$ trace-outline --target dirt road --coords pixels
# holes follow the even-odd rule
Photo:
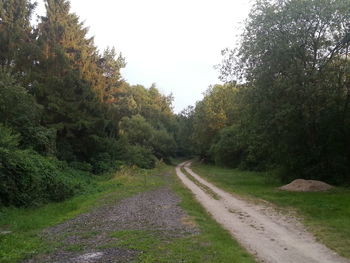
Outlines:
[[[269,206],[253,204],[238,198],[224,191],[203,179],[189,168],[191,162],[186,162],[179,165],[176,169],[177,174],[186,187],[192,191],[196,198],[215,220],[231,233],[233,237],[239,241],[249,252],[256,256],[257,260],[261,262],[278,263],[349,263],[350,261],[341,257],[323,245],[315,241],[314,237],[304,229],[302,225],[298,223],[296,219],[281,215]],[[181,171],[181,167],[194,178],[196,182],[192,180]]]

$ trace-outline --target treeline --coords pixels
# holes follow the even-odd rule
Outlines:
[[[87,37],[88,31],[80,21],[78,16],[70,11],[70,3],[66,0],[45,0],[46,15],[40,18],[36,27],[31,23],[36,5],[28,0],[0,0],[0,205],[14,205],[19,206],[51,201],[60,201],[79,192],[90,179],[90,174],[100,174],[115,169],[124,164],[148,168],[154,167],[157,160],[167,161],[177,151],[174,136],[176,120],[172,110],[172,96],[164,96],[155,87],[131,86],[122,79],[120,71],[126,64],[124,59],[113,47],[99,52],[92,38]]]
[[[184,131],[191,137],[192,146],[203,159],[227,166],[258,170],[275,169],[285,182],[295,178],[319,179],[338,184],[350,183],[350,60],[349,55],[350,33],[350,0],[314,0],[310,1],[296,0],[262,0],[255,3],[245,24],[245,29],[238,47],[233,50],[225,49],[223,62],[220,68],[222,80],[227,84],[213,86],[207,91],[203,100],[197,103],[196,108],[187,110],[181,117],[191,124]]]

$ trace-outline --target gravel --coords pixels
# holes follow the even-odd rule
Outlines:
[[[136,259],[141,251],[131,250],[124,247],[116,248],[102,249],[100,248],[111,243],[117,243],[118,239],[110,236],[111,233],[126,230],[138,230],[157,231],[158,234],[169,239],[198,233],[198,229],[193,225],[186,223],[187,214],[179,206],[180,198],[168,187],[163,187],[152,191],[141,193],[113,204],[108,204],[95,209],[88,213],[82,214],[73,219],[51,228],[47,229],[43,232],[43,236],[48,242],[52,242],[53,245],[58,242],[64,245],[57,248],[52,252],[44,255],[39,255],[31,259],[25,261],[26,263],[51,262],[57,263],[84,262],[130,262]]]

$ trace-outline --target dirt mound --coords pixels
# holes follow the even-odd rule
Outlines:
[[[281,190],[291,191],[300,192],[312,192],[325,191],[329,190],[333,188],[334,187],[330,185],[321,181],[311,180],[297,179],[286,185],[279,188]]]

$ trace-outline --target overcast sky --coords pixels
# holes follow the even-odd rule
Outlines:
[[[141,84],[148,87],[154,82],[163,94],[173,94],[175,98],[174,105],[176,113],[189,105],[193,105],[202,98],[202,93],[212,84],[220,83],[218,79],[218,73],[213,67],[221,61],[221,50],[227,47],[233,47],[242,27],[242,22],[247,18],[251,1],[247,0],[102,0],[95,1],[88,0],[71,0],[72,11],[76,13],[90,30],[90,35],[94,36],[96,45],[102,50],[108,46],[113,46],[126,57],[127,65],[122,72],[123,78],[131,84]],[[38,11],[43,12],[43,0],[38,0],[39,6]]]

